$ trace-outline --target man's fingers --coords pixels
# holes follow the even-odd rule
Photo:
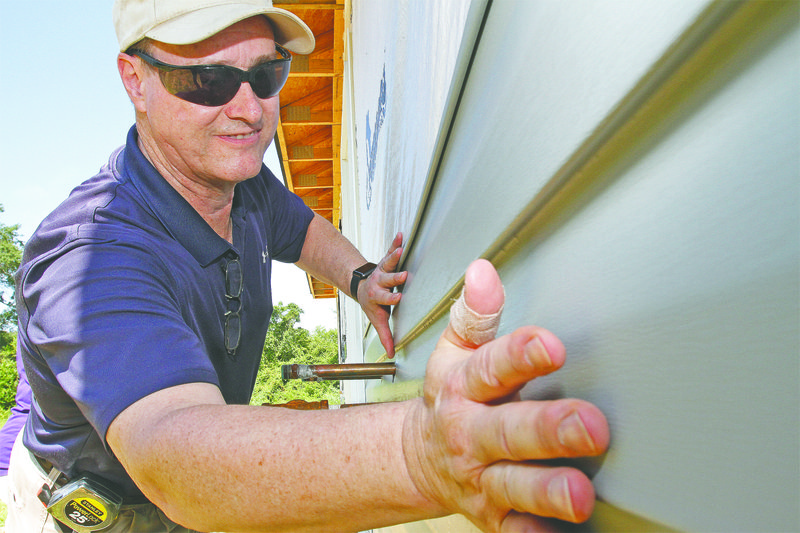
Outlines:
[[[443,336],[457,346],[474,348],[494,339],[498,329],[505,296],[502,284],[498,275],[491,263],[485,260],[477,260],[470,265],[466,271],[464,288],[461,295],[451,307],[450,322]]]
[[[378,271],[386,273],[390,273],[395,271],[402,255],[402,248],[398,248],[387,254],[379,265]]]
[[[557,522],[553,520],[513,511],[507,514],[500,526],[500,533],[528,533],[534,531],[537,533],[559,533],[563,531],[563,527],[560,527],[561,522]]]
[[[526,326],[476,349],[465,362],[463,382],[465,396],[474,401],[485,402],[501,399],[519,390],[530,380],[547,374],[561,367],[565,359],[565,349],[557,337],[544,329],[533,326]]]
[[[591,481],[583,473],[576,469],[565,467],[556,468],[527,463],[500,462],[488,467],[480,477],[485,493],[494,495],[496,505],[501,508],[509,508],[520,513],[526,513],[546,517],[551,517],[572,522],[582,522],[588,519],[594,506],[595,494]]]
[[[522,461],[599,455],[606,450],[609,440],[609,431],[606,419],[597,407],[585,401],[569,399],[544,402],[513,402],[498,406],[486,407],[492,415],[473,419],[469,427],[476,440],[476,454],[480,461],[488,464],[502,460]]]
[[[390,250],[370,277],[370,281],[374,281],[376,288],[385,289],[390,295],[393,289],[405,283],[408,274],[406,271],[400,272],[396,272],[402,253],[402,248],[398,246],[402,244],[402,240],[401,234],[399,234]],[[398,302],[394,301],[392,302],[377,302],[383,305],[393,305]]]
[[[403,236],[402,232],[398,232],[393,240],[391,244],[387,255],[390,254],[402,246],[403,240]]]
[[[407,271],[401,272],[381,272],[377,278],[376,276],[376,282],[379,287],[386,289],[391,293],[392,289],[405,283],[407,276]]]
[[[363,295],[366,299],[360,299],[359,302],[363,301],[368,305],[390,306],[397,305],[400,301],[403,295],[399,292],[393,292],[393,287],[400,285],[405,278],[406,272],[393,274],[384,274],[380,277],[376,276],[373,282],[372,278],[368,283],[364,283]],[[388,283],[385,281],[388,276]]]
[[[394,342],[392,334],[387,322],[386,326],[376,327],[376,331],[378,334],[379,338],[388,358],[390,359],[394,358]]]
[[[379,270],[387,273],[395,271],[402,256],[402,233],[398,233],[392,243],[383,260],[381,261]]]

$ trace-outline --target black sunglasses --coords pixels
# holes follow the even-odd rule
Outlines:
[[[243,276],[241,264],[238,259],[232,259],[226,263],[224,267],[225,275],[225,296],[229,308],[225,313],[224,336],[224,340],[226,351],[229,357],[235,359],[236,351],[240,343],[242,330],[241,323],[241,319],[242,303],[240,298],[243,290]],[[230,308],[232,303],[235,309]]]
[[[282,57],[262,63],[246,71],[227,65],[197,65],[181,66],[164,63],[139,50],[132,50],[130,55],[136,55],[152,66],[158,69],[162,84],[169,93],[184,100],[195,104],[212,107],[223,106],[234,98],[243,82],[248,82],[255,93],[261,100],[276,96],[283,87],[289,75],[291,60],[291,54],[282,47],[276,44],[276,49]]]

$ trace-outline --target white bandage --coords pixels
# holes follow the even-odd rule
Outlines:
[[[460,297],[452,304],[450,311],[450,325],[459,337],[468,342],[477,345],[481,345],[494,339],[498,330],[503,307],[493,314],[481,314],[468,307],[465,301],[463,289]]]

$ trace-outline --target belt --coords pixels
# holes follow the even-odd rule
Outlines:
[[[44,471],[46,475],[49,475],[53,468],[55,468],[53,464],[49,461],[43,458],[33,455],[33,456]],[[55,482],[56,488],[60,487],[64,485],[69,482],[69,479],[62,471]]]

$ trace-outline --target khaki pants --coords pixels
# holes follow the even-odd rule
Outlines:
[[[8,482],[8,514],[6,524],[6,533],[62,533],[66,530],[59,527],[36,495],[46,480],[48,473],[43,471],[38,462],[22,443],[22,433],[15,442],[10,459]],[[170,521],[159,508],[150,503],[131,505],[123,505],[117,519],[109,528],[102,530],[102,533],[191,533],[191,531]]]

